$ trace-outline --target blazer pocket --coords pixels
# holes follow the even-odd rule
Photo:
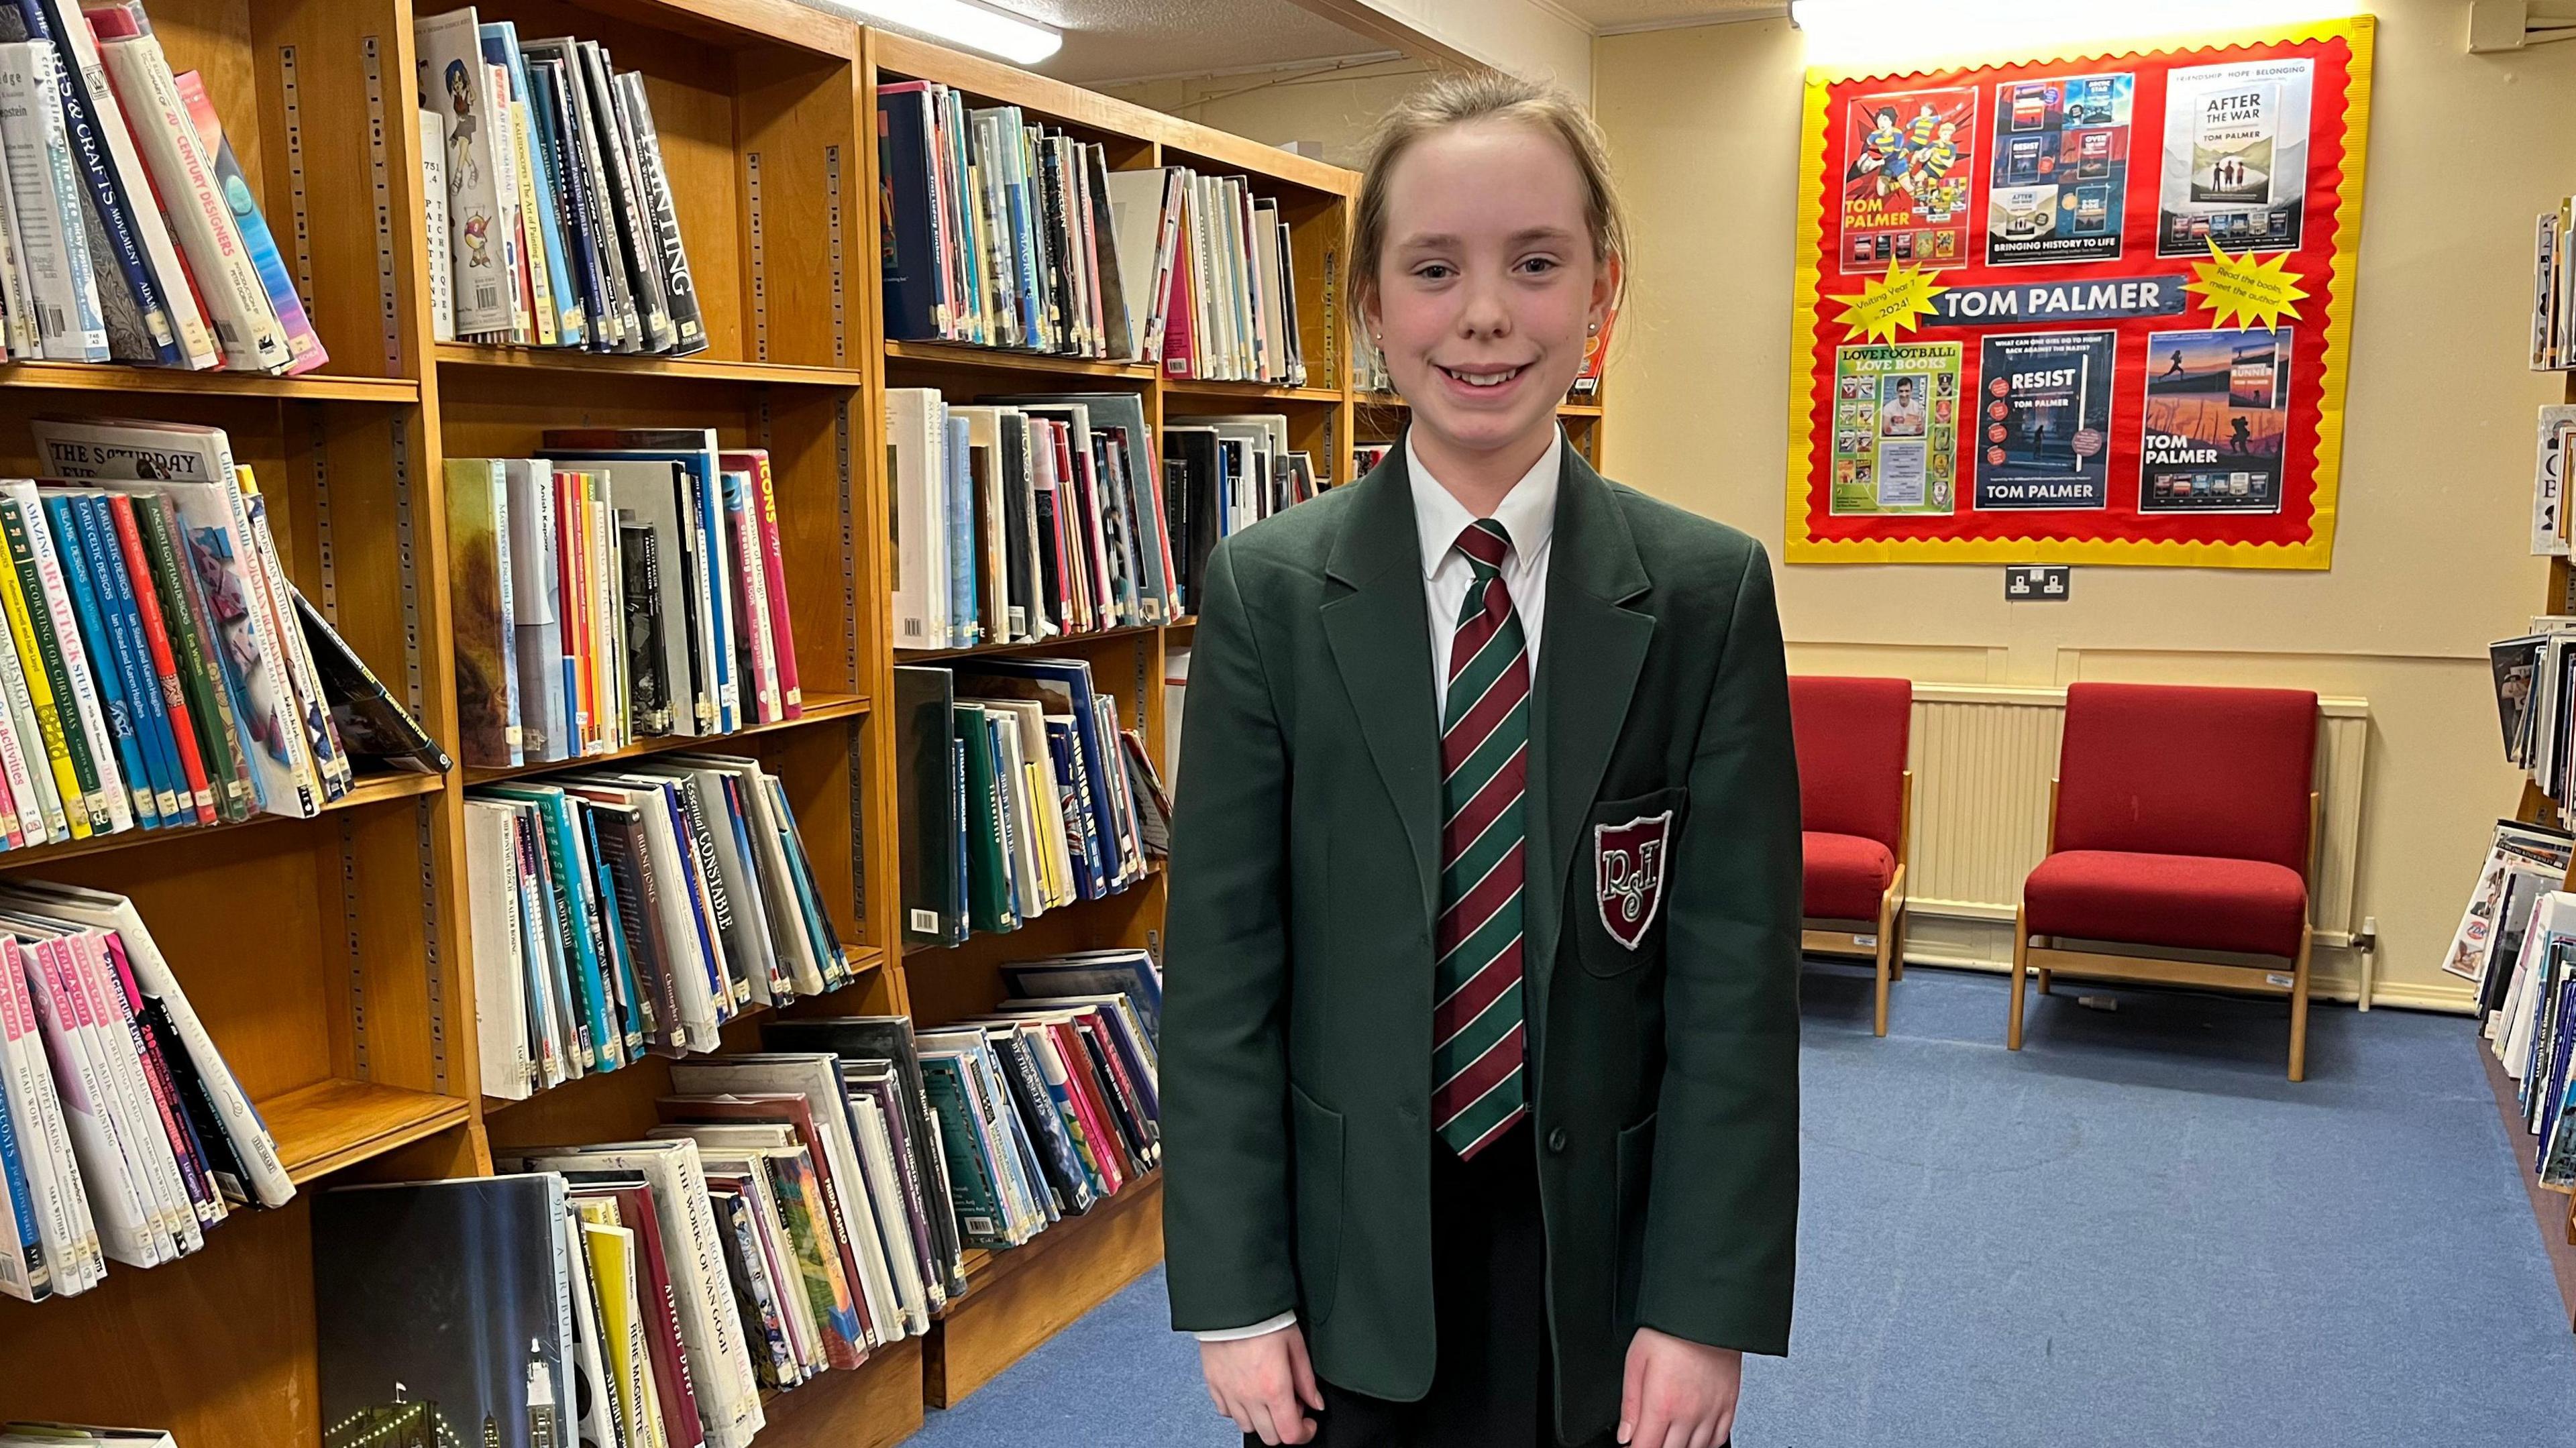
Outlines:
[[[1344,1117],[1318,1103],[1291,1081],[1290,1092],[1295,1163],[1294,1207],[1298,1278],[1310,1327],[1322,1323],[1331,1313],[1337,1288],[1344,1205]]]
[[[1589,862],[1577,871],[1577,879],[1590,888],[1590,898],[1569,901],[1580,962],[1587,973],[1600,978],[1617,977],[1662,960],[1674,870],[1671,865],[1687,819],[1688,789],[1675,786],[1620,800],[1596,803],[1588,815],[1578,845]]]
[[[1652,1113],[1642,1121],[1622,1130],[1617,1137],[1616,1160],[1618,1203],[1618,1251],[1613,1318],[1623,1343],[1634,1329],[1640,1290],[1657,1121]]]

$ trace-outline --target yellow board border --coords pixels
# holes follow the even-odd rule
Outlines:
[[[2314,570],[2329,569],[2337,520],[2350,334],[2367,153],[2376,16],[2362,14],[2311,23],[2163,38],[2120,49],[2060,47],[2054,53],[1943,58],[1939,70],[1962,70],[2000,64],[2042,65],[2149,58],[2188,51],[2343,39],[2350,51],[2342,172],[2335,211],[2336,243],[2330,259],[2310,537],[2302,543],[1999,539],[1822,540],[1807,532],[1807,501],[1813,445],[1812,362],[1798,369],[1791,392],[1784,559],[1790,563],[2055,563]],[[1923,73],[1812,66],[1806,72],[1794,257],[1792,356],[1810,360],[1819,331],[1824,224],[1822,167],[1830,128],[1829,86],[1849,81],[1897,81]]]

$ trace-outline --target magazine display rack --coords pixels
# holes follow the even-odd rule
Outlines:
[[[620,757],[687,742],[755,756],[782,779],[858,983],[788,1014],[909,1013],[925,1026],[988,1010],[1003,997],[996,963],[1091,946],[1160,947],[1165,880],[1044,914],[1016,933],[910,953],[901,946],[894,740],[877,712],[897,665],[944,655],[893,649],[883,388],[933,386],[960,402],[986,394],[1128,387],[1154,427],[1196,414],[1277,411],[1334,483],[1348,482],[1355,418],[1342,295],[1353,174],[994,63],[880,32],[783,0],[480,0],[481,19],[600,40],[646,78],[711,345],[694,357],[631,357],[434,342],[415,97],[413,20],[443,0],[148,0],[173,66],[202,71],[332,361],[302,378],[40,363],[0,366],[0,476],[37,470],[29,418],[63,412],[219,424],[264,482],[285,567],[437,739],[458,754],[443,458],[529,455],[546,427],[715,427],[727,446],[770,450],[805,707],[802,718],[711,740],[645,740]],[[0,854],[0,870],[131,894],[305,1191],[289,1206],[224,1222],[195,1257],[151,1270],[118,1269],[90,1293],[34,1304],[0,1300],[0,1416],[152,1425],[191,1448],[319,1445],[311,1192],[338,1183],[484,1175],[516,1148],[640,1135],[670,1077],[657,1059],[505,1103],[481,1094],[464,876],[465,787],[509,774],[459,766],[443,777],[376,775],[315,818],[112,837]],[[936,80],[1105,146],[1113,168],[1177,164],[1246,178],[1291,224],[1310,387],[1163,379],[1154,367],[885,340],[880,315],[875,88],[880,78]],[[1014,1252],[969,1254],[971,1288],[930,1332],[773,1400],[761,1444],[891,1444],[1151,1266],[1161,1255],[1161,1183],[1153,1175]],[[1084,658],[1161,756],[1166,648],[1189,637],[1186,621],[1011,647]],[[757,1049],[757,1012],[727,1028],[726,1050]],[[1598,408],[1571,415],[1598,448]]]

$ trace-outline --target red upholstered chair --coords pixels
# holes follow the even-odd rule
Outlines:
[[[1805,922],[1802,947],[1810,953],[1870,957],[1876,962],[1875,1035],[1886,1035],[1890,980],[1903,978],[1902,921],[1910,823],[1911,773],[1906,767],[1913,686],[1906,679],[1792,676],[1790,686],[1803,815]]]
[[[2044,995],[2054,972],[2103,979],[2237,989],[2290,997],[2289,1080],[2303,1080],[2310,968],[2309,877],[2317,814],[2313,776],[2318,697],[2305,691],[2078,683],[2068,690],[2059,778],[2052,788],[2052,851],[2027,878],[2017,921],[2007,1045],[2021,1048],[2025,971],[2036,968]],[[2075,948],[2098,941],[2119,950]]]

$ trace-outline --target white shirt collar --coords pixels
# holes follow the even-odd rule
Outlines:
[[[1513,551],[1523,559],[1535,558],[1551,539],[1565,446],[1561,427],[1555,442],[1513,486],[1492,513],[1511,537]],[[1405,461],[1415,509],[1424,578],[1434,575],[1453,549],[1459,534],[1477,520],[1428,470],[1416,452],[1409,428],[1404,435]]]

